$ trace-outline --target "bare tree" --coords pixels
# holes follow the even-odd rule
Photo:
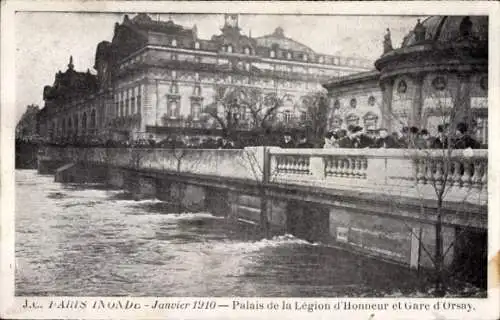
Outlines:
[[[270,197],[267,192],[267,184],[275,178],[278,173],[277,168],[271,168],[271,161],[269,152],[271,147],[264,146],[264,147],[247,148],[243,149],[242,155],[239,159],[241,164],[245,167],[249,169],[253,180],[256,184],[257,194],[260,200],[260,226],[262,233],[266,238],[270,238],[270,223],[268,214],[272,214],[272,202],[270,201]]]
[[[316,148],[321,147],[323,143],[323,139],[326,133],[327,129],[328,102],[328,98],[324,92],[314,92],[303,97],[302,101],[303,112],[299,124],[306,132],[306,134],[313,143]]]
[[[422,141],[421,137],[410,132],[407,136],[402,137],[406,146],[405,155],[413,162],[413,181],[420,200],[421,213],[429,209],[427,205],[429,201],[429,186],[434,194],[435,207],[431,209],[435,219],[435,240],[433,253],[423,244],[421,235],[413,234],[418,240],[423,251],[428,255],[434,266],[434,294],[439,297],[444,296],[447,290],[445,279],[447,272],[445,265],[445,258],[456,241],[452,241],[448,248],[444,248],[443,217],[446,206],[447,197],[454,188],[461,187],[464,191],[461,199],[454,199],[453,201],[460,204],[457,208],[465,208],[465,204],[470,201],[470,197],[481,188],[486,188],[486,182],[483,186],[478,179],[483,179],[486,174],[487,166],[483,159],[475,158],[471,152],[466,151],[462,152],[456,151],[456,136],[454,131],[458,123],[467,121],[460,109],[464,104],[463,98],[459,89],[455,92],[434,94],[429,97],[435,106],[424,109],[424,118],[431,116],[438,122],[433,125],[440,125],[440,136],[428,141]],[[398,115],[391,113],[392,121],[399,121],[401,125],[409,126],[418,124],[415,122],[409,123],[403,114],[403,119]],[[461,177],[465,174],[470,176],[471,182],[462,182]],[[429,124],[422,120],[421,125]]]
[[[279,97],[276,93],[264,93],[261,89],[240,87],[220,86],[216,91],[214,102],[206,107],[205,112],[216,121],[221,128],[223,136],[233,138],[237,129],[244,129],[252,131],[269,128],[273,115],[282,104],[283,99]],[[251,119],[246,119],[248,114]]]

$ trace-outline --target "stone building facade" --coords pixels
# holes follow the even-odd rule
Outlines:
[[[31,141],[37,138],[39,130],[38,119],[38,114],[40,110],[37,105],[28,105],[25,112],[17,123],[15,131],[15,135],[16,141],[20,140],[21,141]]]
[[[327,82],[324,86],[328,89],[331,100],[330,127],[356,122],[363,126],[363,121],[367,117],[375,119],[375,127],[384,127],[392,131],[398,131],[403,126],[415,126],[419,128],[427,128],[432,134],[436,134],[438,124],[465,122],[478,140],[487,145],[488,118],[488,16],[433,16],[417,22],[415,28],[407,34],[399,48],[393,48],[389,33],[385,35],[383,55],[375,62],[376,71],[354,74]],[[373,124],[373,120],[365,125],[369,130]]]
[[[265,93],[274,93],[283,98],[283,105],[278,112],[284,121],[300,113],[302,98],[310,92],[322,90],[321,84],[329,79],[369,70],[370,64],[367,60],[316,53],[307,46],[287,37],[283,29],[278,27],[272,34],[259,37],[241,34],[237,15],[225,15],[225,21],[220,33],[208,39],[199,39],[196,25],[191,28],[186,28],[173,22],[154,20],[146,14],[139,14],[131,19],[126,14],[123,22],[115,24],[114,35],[111,42],[104,41],[98,44],[94,68],[98,75],[76,72],[71,61],[66,72],[57,74],[54,85],[45,87],[44,92],[45,107],[41,112],[46,136],[54,138],[66,138],[70,136],[96,136],[117,139],[134,139],[152,135],[160,137],[165,134],[182,131],[200,132],[207,129],[218,130],[218,124],[204,112],[206,106],[214,103],[215,90],[220,86],[259,88]],[[241,110],[240,118],[244,121],[248,116],[248,110]]]

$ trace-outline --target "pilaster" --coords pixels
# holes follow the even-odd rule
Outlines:
[[[382,90],[382,101],[381,110],[382,118],[381,125],[383,128],[387,128],[390,133],[392,130],[392,98],[394,81],[391,77],[380,81],[380,86]]]
[[[414,81],[415,89],[414,94],[412,102],[412,112],[410,121],[410,125],[421,129],[422,123],[423,97],[422,91],[423,87],[423,82],[425,75],[424,73],[417,73],[412,75],[413,83]]]

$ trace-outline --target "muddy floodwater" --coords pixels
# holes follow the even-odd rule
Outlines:
[[[252,225],[228,222],[208,212],[165,214],[158,200],[136,201],[124,196],[124,191],[108,190],[104,187],[54,183],[54,176],[39,175],[33,170],[17,170],[16,177],[16,295],[95,296],[280,296],[284,297],[305,296],[397,296],[410,294],[423,295],[416,287],[417,280],[406,270],[400,267],[372,260],[318,243],[310,243],[289,235],[281,235],[262,240]]]

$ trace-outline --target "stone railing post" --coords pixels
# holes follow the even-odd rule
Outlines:
[[[326,179],[325,178],[325,164],[324,157],[320,156],[311,156],[309,162],[310,169],[309,169],[311,174],[313,178],[320,180]]]
[[[387,185],[387,158],[378,157],[372,158],[367,159],[368,164],[367,169],[366,176],[369,183],[375,185]]]

